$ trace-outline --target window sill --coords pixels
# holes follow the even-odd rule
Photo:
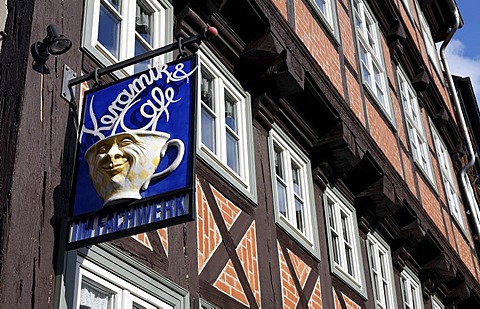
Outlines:
[[[374,107],[380,115],[392,132],[396,133],[398,131],[394,119],[391,119],[386,112],[370,88],[365,82],[362,82],[365,92],[372,102]],[[394,117],[394,112],[392,109],[392,117]]]
[[[335,265],[331,265],[332,271],[331,270],[332,275],[333,275],[343,283],[350,288],[359,295],[362,299],[367,300],[368,300],[368,296],[365,287],[362,288],[362,286],[351,278],[351,276],[347,274],[340,268]]]
[[[428,185],[437,196],[438,194],[438,188],[436,185],[436,184],[433,179],[430,178],[421,166],[417,161],[418,160],[413,159],[415,165],[417,170],[421,176]]]
[[[318,239],[314,239],[312,247],[311,241],[307,240],[305,236],[300,233],[293,227],[292,227],[290,223],[284,219],[278,218],[276,221],[276,225],[301,247],[311,256],[318,262],[322,261],[321,260],[319,248],[319,244]],[[277,212],[277,216],[279,216]]]

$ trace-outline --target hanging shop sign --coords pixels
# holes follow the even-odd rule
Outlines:
[[[80,141],[76,165],[76,173],[69,228],[68,247],[75,247],[87,245],[193,220],[194,188],[196,80],[197,58],[192,56],[170,64],[151,68],[147,71],[86,92],[84,98],[84,109]]]

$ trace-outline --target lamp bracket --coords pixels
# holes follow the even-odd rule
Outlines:
[[[61,92],[61,97],[65,99],[68,102],[72,102],[74,101],[75,91],[76,86],[74,85],[70,85],[70,81],[77,77],[77,73],[72,70],[69,66],[65,64],[64,67],[63,72],[63,76]]]

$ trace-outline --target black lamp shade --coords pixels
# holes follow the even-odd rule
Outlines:
[[[49,53],[53,55],[58,55],[62,54],[66,52],[71,48],[72,44],[72,42],[67,38],[63,35],[60,35],[59,37],[52,39],[52,40],[47,48]]]
[[[47,26],[47,35],[42,42],[37,42],[31,45],[31,52],[35,62],[38,63],[45,63],[49,58],[49,54],[55,55],[59,55],[64,53],[68,51],[72,46],[72,42],[67,38],[64,35],[60,34],[56,25],[51,24]]]

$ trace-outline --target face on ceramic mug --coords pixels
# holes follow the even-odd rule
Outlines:
[[[140,190],[142,186],[154,173],[160,161],[160,150],[169,138],[169,134],[158,132],[151,132],[140,134],[122,133],[111,136],[98,142],[88,149],[85,155],[85,158],[89,166],[90,177],[97,192],[104,201],[105,204],[116,200],[133,199],[141,199]]]

